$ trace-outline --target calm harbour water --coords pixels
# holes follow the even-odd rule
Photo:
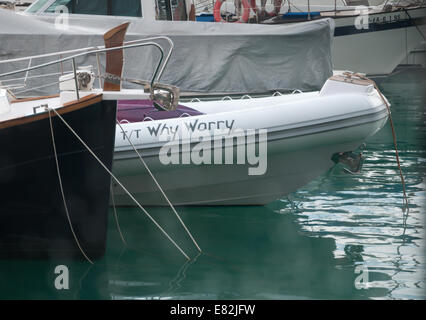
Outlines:
[[[410,203],[409,216],[404,224],[402,208],[402,189],[396,166],[389,124],[378,134],[367,142],[366,159],[362,173],[355,175],[345,174],[340,167],[336,167],[289,196],[264,207],[201,207],[177,208],[205,253],[197,256],[197,252],[169,208],[150,209],[150,213],[156,217],[193,258],[189,263],[176,250],[137,209],[118,209],[121,228],[127,245],[123,244],[111,212],[106,256],[92,266],[86,262],[66,261],[0,261],[0,299],[425,299],[425,223],[426,131],[425,122],[426,100],[426,72],[413,71],[382,80],[380,86],[391,103]],[[70,290],[59,291],[54,288],[55,268],[59,264],[68,265],[70,273]]]

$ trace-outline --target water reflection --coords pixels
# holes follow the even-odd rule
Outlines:
[[[182,258],[176,255],[173,249],[160,234],[146,222],[144,217],[139,217],[136,223],[134,210],[121,210],[120,221],[127,243],[132,243],[115,263],[108,263],[109,289],[112,298],[169,298],[178,299],[185,298],[224,299],[315,298],[353,298],[362,297],[362,293],[354,287],[355,274],[353,265],[344,266],[332,256],[336,246],[334,239],[312,237],[301,233],[294,216],[278,214],[276,208],[262,207],[234,207],[218,208],[181,208],[180,212],[205,252],[192,261],[182,264]],[[151,209],[151,213],[163,223],[169,222],[167,228],[180,243],[185,243],[185,249],[189,251],[192,243],[183,234],[177,223],[170,223],[171,213],[164,209]],[[128,239],[140,239],[140,234],[144,234],[143,243]]]
[[[1,292],[8,297],[30,298],[123,299],[239,299],[344,298],[353,299],[365,297],[365,290],[357,290],[354,283],[356,278],[354,261],[360,261],[355,247],[348,247],[348,256],[337,260],[333,253],[336,249],[336,241],[331,238],[314,237],[303,232],[293,215],[280,214],[279,203],[272,207],[181,208],[180,213],[205,252],[198,255],[176,220],[172,222],[172,213],[163,208],[149,210],[183,246],[194,258],[187,262],[148,221],[134,209],[120,209],[120,224],[128,246],[124,245],[112,220],[110,225],[107,256],[92,267],[85,262],[71,262],[67,261],[23,263],[19,261],[2,263],[0,267],[2,275],[7,274],[14,275],[1,281]],[[69,292],[60,292],[54,288],[54,267],[58,264],[69,265],[71,278]],[[24,291],[25,283],[32,284]],[[369,277],[374,279],[374,273]]]
[[[345,175],[337,166],[327,174],[291,195],[289,199],[283,200],[284,207],[280,210],[296,212],[303,229],[311,234],[335,239],[337,247],[334,254],[337,259],[353,257],[355,247],[355,264],[361,261],[369,272],[371,286],[379,286],[389,288],[389,293],[373,294],[368,290],[370,298],[391,298],[418,299],[425,298],[425,246],[424,242],[425,174],[425,151],[424,147],[426,140],[425,116],[426,96],[426,71],[422,73],[415,72],[387,79],[381,83],[382,89],[392,105],[393,116],[397,132],[399,149],[410,202],[410,211],[404,220],[402,189],[397,170],[389,125],[368,141],[365,155],[367,156],[362,173],[358,175]],[[377,274],[386,275],[386,279],[380,280],[376,279]]]

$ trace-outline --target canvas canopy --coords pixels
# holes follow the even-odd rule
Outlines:
[[[65,17],[54,15],[45,16],[21,15],[0,9],[0,59],[2,60],[98,45],[103,45],[103,34],[110,29],[127,21],[131,22],[127,35],[126,41],[152,36],[169,36],[174,44],[173,53],[161,79],[162,83],[178,86],[183,92],[204,93],[254,93],[281,90],[292,90],[299,89],[305,91],[318,90],[332,73],[331,50],[334,28],[333,20],[325,19],[288,25],[268,25],[179,21],[145,21],[139,18],[85,15],[72,15]],[[139,48],[127,51],[125,55],[124,77],[150,80],[160,53],[154,48]],[[37,94],[47,94],[57,91],[57,86],[45,86],[57,76],[32,79],[33,71],[27,79],[26,86],[39,87]],[[0,73],[28,66],[28,61],[4,65],[0,63]],[[55,66],[42,71],[46,74],[55,73],[68,66]],[[87,64],[96,65],[94,58],[86,61],[77,61],[78,65]],[[32,61],[33,66],[51,59]],[[162,43],[166,49],[168,43]]]

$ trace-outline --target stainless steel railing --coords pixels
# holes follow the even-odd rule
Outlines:
[[[0,60],[0,65],[28,61],[28,67],[0,74],[1,86],[11,89],[26,87],[28,79],[34,79],[63,74],[68,73],[73,73],[75,81],[77,82],[76,72],[77,68],[76,59],[91,55],[96,55],[97,67],[97,76],[99,79],[99,86],[101,87],[102,74],[101,69],[100,55],[110,51],[121,50],[125,51],[129,49],[152,46],[158,49],[160,53],[160,57],[150,82],[151,89],[160,80],[165,68],[169,62],[174,46],[173,42],[170,38],[163,36],[158,36],[126,42],[121,47],[106,48],[102,46],[91,47],[44,54],[5,60]],[[60,73],[53,73],[30,76],[30,72],[36,70],[59,64],[61,69]],[[50,58],[53,57],[61,57],[59,59],[32,66],[34,61],[40,59]],[[65,73],[63,63],[71,60],[72,66],[72,70]],[[166,55],[164,48],[157,42],[162,40],[166,41],[169,46]],[[20,80],[23,82],[23,85],[5,85],[6,82],[15,82]],[[25,75],[21,77],[2,80],[2,78],[13,76],[21,73]],[[51,84],[43,85],[48,86],[56,84],[60,82],[58,81]],[[78,87],[76,83],[76,90],[78,96]],[[64,55],[71,55],[66,57],[63,58]]]

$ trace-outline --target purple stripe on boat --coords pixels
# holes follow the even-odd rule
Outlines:
[[[159,120],[183,117],[202,115],[203,114],[193,109],[182,105],[178,105],[177,109],[173,111],[158,111],[153,105],[152,100],[126,100],[124,101],[118,101],[117,116],[118,121],[127,121],[131,123],[136,122],[146,121],[153,120]]]

